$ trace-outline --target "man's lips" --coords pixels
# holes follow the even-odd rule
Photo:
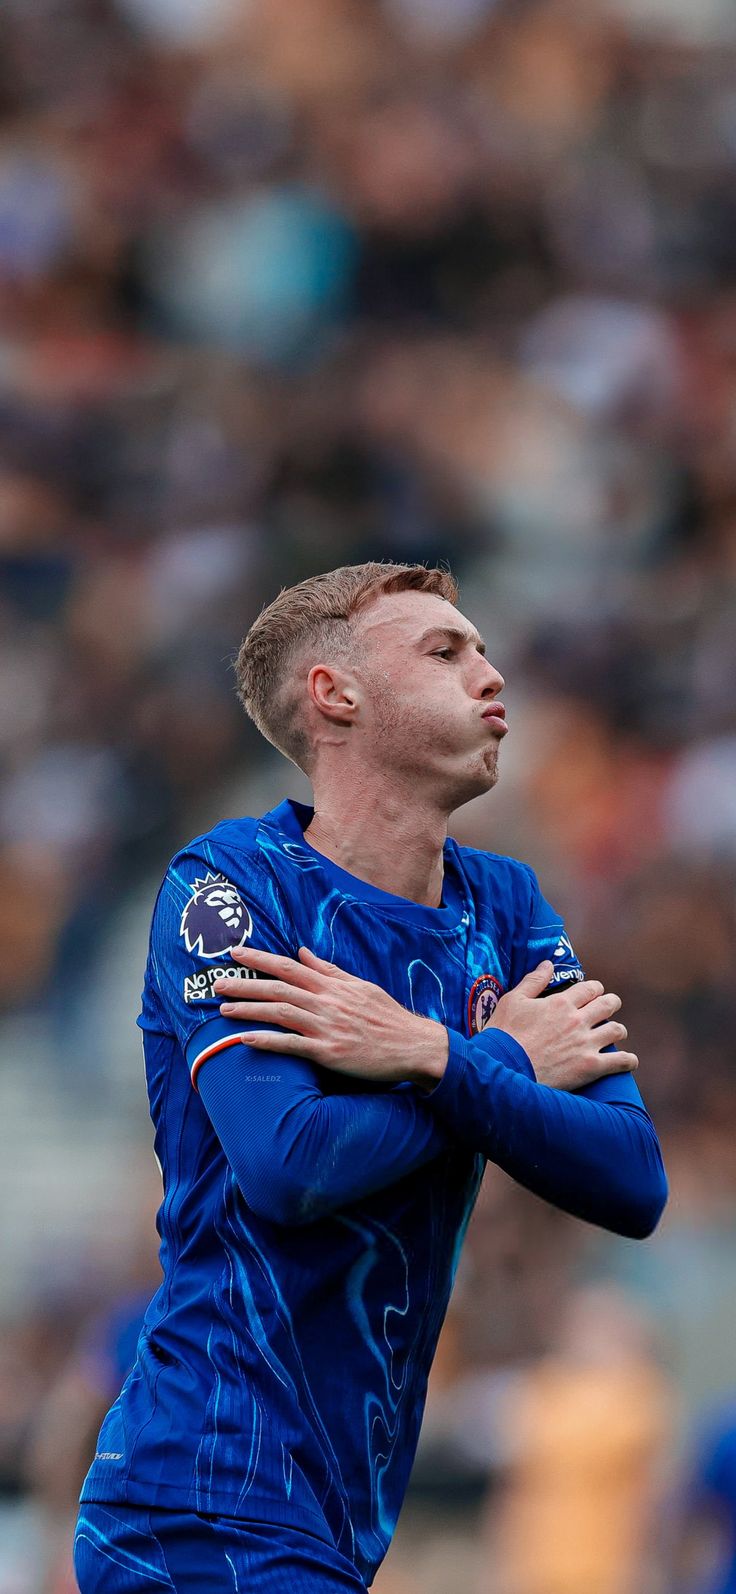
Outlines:
[[[491,724],[493,729],[494,733],[502,736],[506,734],[509,728],[505,717],[505,708],[503,704],[499,702],[491,705],[484,711],[482,718]]]

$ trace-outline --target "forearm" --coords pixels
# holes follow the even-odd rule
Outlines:
[[[258,1215],[286,1225],[311,1222],[392,1184],[425,1164],[445,1149],[449,1139],[440,1119],[409,1086],[382,1092],[325,1095],[320,1088],[316,1071],[298,1058],[273,1053],[256,1058],[242,1046],[232,1046],[207,1061],[198,1077],[199,1092],[245,1199]]]
[[[580,1218],[631,1237],[644,1237],[654,1229],[667,1199],[667,1184],[656,1133],[631,1076],[619,1076],[575,1095],[538,1084],[524,1050],[502,1030],[490,1030],[470,1041],[449,1030],[449,1058],[441,1081],[425,1099],[447,1131],[486,1156],[537,1195]]]

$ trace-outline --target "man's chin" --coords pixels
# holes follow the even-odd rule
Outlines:
[[[497,782],[499,775],[496,749],[490,759],[486,753],[480,768],[476,767],[472,772],[465,772],[464,776],[455,783],[452,799],[452,811],[491,791]]]
[[[473,795],[481,795],[492,790],[495,786],[499,777],[498,765],[494,762],[492,766],[486,769],[483,775],[479,778],[476,790]]]
[[[498,776],[499,743],[495,740],[483,750],[481,767],[479,771],[479,779],[485,782],[483,789],[488,790],[496,783]]]

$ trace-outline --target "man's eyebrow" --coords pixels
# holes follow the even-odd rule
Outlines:
[[[438,625],[427,629],[418,639],[417,646],[421,646],[432,637],[442,637],[461,645],[474,642],[477,651],[485,656],[486,650],[486,644],[476,632],[467,632],[455,627]]]

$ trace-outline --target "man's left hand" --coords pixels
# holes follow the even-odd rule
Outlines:
[[[438,1083],[446,1067],[449,1045],[446,1027],[426,1017],[410,1013],[381,988],[323,960],[302,946],[298,960],[245,947],[232,951],[233,960],[254,972],[248,982],[248,1000],[242,1000],[243,980],[237,976],[220,976],[213,987],[223,999],[220,1010],[225,1016],[246,1022],[279,1025],[279,1030],[244,1031],[241,1041],[253,1049],[296,1055],[338,1072],[383,1082],[410,1081],[428,1090]]]

